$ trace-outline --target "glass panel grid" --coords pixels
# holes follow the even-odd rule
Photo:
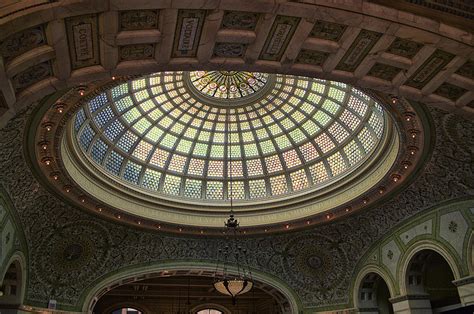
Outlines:
[[[342,175],[358,164],[373,151],[382,137],[385,127],[383,108],[361,91],[340,83],[302,77],[244,72],[197,72],[186,74],[182,72],[161,72],[118,85],[92,99],[76,113],[73,126],[80,148],[97,166],[131,184],[137,185],[159,194],[172,195],[193,199],[224,201],[230,198],[229,184],[225,177],[231,176],[239,179],[233,182],[234,200],[259,199],[306,189],[312,184],[316,187],[334,177]],[[273,87],[261,98],[245,100],[243,105],[228,106],[223,102],[218,107],[188,91],[189,85],[183,83],[190,78],[190,84],[207,97],[218,99],[243,99],[260,91],[272,81]],[[228,142],[228,128],[231,132],[232,146]]]

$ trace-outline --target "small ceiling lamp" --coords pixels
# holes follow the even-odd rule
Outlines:
[[[227,229],[225,233],[229,236],[223,249],[219,249],[219,254],[216,267],[214,285],[215,289],[222,294],[230,296],[234,305],[236,302],[236,297],[249,292],[253,286],[250,269],[248,266],[247,251],[237,244],[237,235],[239,224],[238,220],[234,217],[233,204],[232,160],[232,156],[231,133],[228,115],[226,120],[227,128],[227,136],[229,148],[229,168],[227,172],[229,175],[229,187],[230,213],[229,217],[224,224]],[[228,272],[230,264],[237,268],[237,271],[232,273]]]

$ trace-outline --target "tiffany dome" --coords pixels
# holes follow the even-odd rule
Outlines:
[[[197,71],[193,72],[162,72],[116,84],[83,102],[70,121],[68,146],[62,149],[76,156],[74,164],[82,163],[94,177],[94,182],[103,182],[122,192],[155,205],[148,205],[146,212],[153,216],[155,206],[176,209],[186,212],[216,215],[227,213],[230,198],[240,211],[254,214],[263,209],[276,208],[287,212],[290,204],[303,203],[339,189],[355,176],[367,175],[369,166],[377,162],[390,134],[391,122],[381,105],[362,91],[342,83],[291,75],[242,72]],[[301,216],[323,211],[333,205],[328,204],[321,208],[309,210]],[[71,175],[78,172],[70,169]]]

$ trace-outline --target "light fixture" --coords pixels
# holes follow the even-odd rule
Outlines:
[[[234,218],[234,214],[231,213],[225,224],[226,228],[230,231],[230,239],[223,249],[219,249],[219,255],[215,273],[214,284],[215,289],[222,294],[230,296],[234,305],[236,304],[236,299],[237,297],[250,291],[253,286],[250,270],[248,266],[247,251],[237,244],[236,238],[237,229],[239,225],[238,220]],[[236,273],[229,273],[229,267],[231,263],[236,264],[237,269]],[[220,260],[222,256],[222,261]]]
[[[226,118],[227,134],[227,142],[229,146],[228,154],[229,158],[228,170],[229,176],[228,180],[229,184],[230,214],[228,219],[224,224],[227,230],[227,237],[225,247],[218,250],[219,253],[217,261],[216,270],[214,276],[214,288],[222,294],[230,296],[234,305],[236,302],[236,297],[249,292],[253,286],[251,272],[248,266],[247,251],[237,244],[237,235],[239,224],[238,220],[234,217],[233,204],[232,160],[232,156],[231,133],[228,113]],[[237,271],[233,273],[228,272],[231,264],[236,266]]]

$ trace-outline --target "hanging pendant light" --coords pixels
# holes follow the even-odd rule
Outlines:
[[[252,289],[253,284],[247,258],[246,250],[241,248],[237,243],[236,236],[237,229],[239,225],[238,221],[234,217],[233,212],[232,211],[225,225],[228,229],[230,236],[230,243],[225,246],[224,249],[219,249],[219,253],[218,262],[216,268],[214,286],[217,291],[232,298],[234,306],[236,302],[236,297],[248,292]],[[237,272],[234,274],[229,273],[229,266],[233,261],[237,267]]]
[[[227,125],[227,142],[229,146],[228,154],[229,156],[229,167],[228,165],[229,181],[230,216],[224,224],[227,229],[227,243],[223,249],[219,249],[219,253],[217,261],[214,284],[215,289],[222,294],[230,296],[234,305],[236,302],[236,297],[248,292],[252,289],[253,285],[250,270],[248,266],[247,251],[237,244],[237,233],[239,225],[238,220],[234,217],[233,204],[232,160],[232,147],[230,126],[227,115],[226,123]],[[230,274],[228,268],[231,263],[238,267],[236,274]]]

